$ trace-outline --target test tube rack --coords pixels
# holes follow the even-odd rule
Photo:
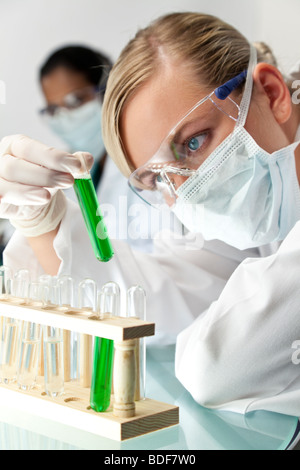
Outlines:
[[[19,389],[17,383],[8,384],[0,383],[0,395],[2,402],[40,417],[52,420],[104,437],[118,441],[122,441],[179,424],[179,407],[147,398],[135,401],[135,415],[128,417],[116,416],[113,411],[114,397],[112,394],[110,407],[104,412],[95,412],[90,406],[90,388],[81,386],[78,382],[65,382],[63,395],[55,398],[47,396],[43,389],[44,377],[39,377],[35,388],[25,391]],[[20,299],[8,298],[0,299],[0,316],[23,321],[27,321],[88,335],[111,339],[126,352],[134,340],[155,335],[155,324],[134,318],[120,317],[110,317],[99,320],[83,310],[75,309],[64,310],[59,307],[49,305],[41,307],[39,303],[32,302],[26,303]],[[126,360],[119,366],[126,367]]]

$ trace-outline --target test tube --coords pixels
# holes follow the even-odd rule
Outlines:
[[[1,375],[0,380],[5,383],[12,383],[16,381],[17,377],[21,335],[24,322],[12,318],[8,318],[3,319],[2,326],[2,339],[1,356],[0,360],[1,364]],[[28,292],[30,280],[30,274],[28,270],[24,269],[20,269],[15,274],[11,283],[11,290],[14,301],[16,298],[19,302],[26,303],[28,296]]]
[[[2,301],[7,301],[11,292],[11,287],[12,273],[11,269],[6,266],[0,266],[0,297]],[[4,327],[6,322],[5,317],[0,316],[0,381],[1,383],[2,372],[1,372],[3,360],[4,346],[4,339],[5,331]]]
[[[30,274],[29,270],[25,269],[19,269],[15,274],[13,279],[12,290],[12,295],[16,298],[22,300],[24,303],[27,300],[29,291],[30,281]]]
[[[41,371],[44,375],[45,391],[48,396],[57,397],[63,394],[64,390],[64,362],[63,339],[63,330],[60,328],[48,326],[44,326],[42,330],[43,340],[43,369],[41,366]],[[54,307],[58,302],[58,291],[57,278],[47,275],[43,275],[38,278],[37,289],[42,308],[49,306]]]
[[[136,363],[137,375],[135,400],[145,399],[146,395],[146,338],[142,338],[137,340],[136,351]],[[127,316],[130,317],[138,318],[144,321],[146,320],[146,294],[143,288],[139,286],[133,286],[127,290]]]
[[[50,293],[49,288],[47,285],[40,284],[39,282],[31,282],[29,285],[28,292],[28,296],[25,303],[29,304],[34,305],[38,307],[44,307],[48,304],[49,300]]]
[[[77,152],[76,154],[80,160],[84,169],[82,173],[76,174],[74,176],[74,190],[78,200],[85,223],[90,239],[96,258],[101,261],[106,262],[110,260],[113,257],[114,253],[110,240],[108,236],[107,230],[99,204],[94,185],[89,172],[86,168],[84,156],[81,152]]]
[[[17,380],[19,388],[23,390],[29,390],[35,387],[37,379],[39,362],[39,358],[41,334],[41,329],[40,325],[35,323],[29,322],[24,322],[22,337],[22,341],[21,345]]]
[[[90,397],[90,402],[91,408],[98,412],[106,411],[110,404],[112,382],[113,370],[114,346],[113,340],[96,337],[94,344],[94,355],[92,379]],[[99,295],[98,310],[100,318],[119,315],[120,309],[120,290],[119,285],[113,282],[110,282],[104,285]]]
[[[79,347],[79,334],[64,329],[63,333],[64,355],[64,378],[65,382],[69,382],[70,380],[79,378],[79,355],[78,351]],[[58,300],[59,308],[67,313],[74,308],[74,280],[71,276],[65,275],[58,278],[57,285],[58,283]]]
[[[42,308],[46,308],[50,305],[51,293],[52,289],[51,288],[51,276],[43,275],[38,278],[38,282],[32,282],[29,287],[29,293],[28,304]],[[40,347],[38,375],[40,376],[44,376],[44,348]],[[43,328],[41,328],[40,342],[43,346]]]
[[[92,370],[92,346],[93,340],[92,336],[84,334],[80,334],[80,383],[82,387],[90,387],[91,382]],[[97,287],[96,282],[92,279],[87,278],[80,282],[78,288],[78,305],[80,309],[83,309],[93,315],[97,314]]]
[[[40,350],[41,338],[41,325],[32,322],[26,321],[21,323],[21,344],[18,368],[17,380],[19,388],[23,390],[30,390],[36,386],[37,378],[39,371]],[[28,297],[25,301],[29,304],[36,305],[42,307],[46,305],[49,297],[49,288],[37,282],[31,282],[26,290],[28,293]],[[25,276],[23,272],[21,277]]]
[[[45,274],[38,277],[38,282],[40,286],[40,290],[44,292],[44,294],[42,298],[45,303],[44,307],[45,306],[54,306],[58,304],[58,291],[57,278],[58,277]]]
[[[64,369],[63,346],[63,330],[59,328],[47,326],[44,326],[43,330],[44,340],[44,367],[45,389],[46,395],[53,397],[57,397],[63,394],[64,390]]]
[[[11,318],[4,318],[3,321],[1,338],[0,339],[0,382],[6,383],[6,384],[15,382],[17,377],[18,351],[19,353],[20,327],[20,322]]]
[[[1,300],[7,300],[9,297],[11,293],[12,277],[13,279],[12,271],[9,267],[2,265],[0,268],[0,290]]]
[[[57,281],[58,287],[58,305],[59,305],[61,309],[65,309],[67,311],[74,307],[74,294],[75,290],[74,283],[75,285],[74,280],[71,276],[66,275],[59,277]]]
[[[109,317],[114,316],[120,316],[120,288],[118,284],[114,282],[108,282],[102,286],[101,292],[98,292],[98,297],[97,301],[98,307],[98,312],[101,318],[105,318],[105,314]]]

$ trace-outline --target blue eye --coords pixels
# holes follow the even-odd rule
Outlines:
[[[193,151],[198,150],[199,146],[199,144],[198,139],[194,137],[194,138],[191,139],[188,143],[188,145],[189,149]]]
[[[188,149],[192,152],[195,152],[200,149],[205,139],[206,134],[201,134],[201,135],[193,137],[187,141],[187,145]]]

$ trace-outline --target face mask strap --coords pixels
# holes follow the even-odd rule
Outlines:
[[[250,56],[246,81],[245,87],[241,103],[240,104],[240,114],[235,127],[244,127],[247,117],[251,100],[253,85],[253,73],[255,68],[257,64],[257,53],[255,47],[250,43]]]

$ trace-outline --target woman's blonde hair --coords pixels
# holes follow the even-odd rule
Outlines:
[[[152,23],[144,29],[138,31],[136,35],[123,50],[112,70],[109,77],[103,105],[103,136],[107,151],[122,173],[128,177],[135,168],[126,156],[122,143],[120,132],[120,122],[122,111],[125,105],[142,86],[157,73],[165,57],[178,63],[186,63],[194,72],[194,76],[199,79],[199,83],[204,84],[211,89],[226,82],[247,68],[250,54],[250,46],[248,40],[232,26],[213,16],[204,14],[187,12],[170,14],[162,17]],[[258,53],[258,61],[265,61],[274,64],[275,60],[269,48],[264,43],[255,43]]]

